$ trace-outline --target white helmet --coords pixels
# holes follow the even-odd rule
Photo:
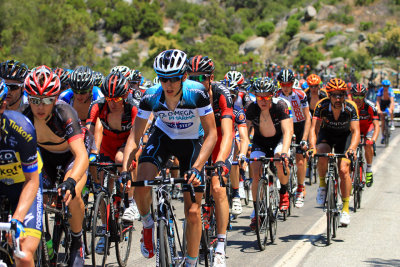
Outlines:
[[[131,69],[129,67],[121,65],[122,66],[117,66],[113,67],[110,71],[110,73],[116,72],[120,72],[125,76],[123,77],[129,78],[129,77],[131,74]]]
[[[183,51],[176,49],[167,50],[162,52],[155,58],[153,66],[156,73],[159,77],[163,77],[167,78],[179,76],[183,75],[187,69],[187,55]]]
[[[228,86],[230,90],[233,90],[237,88],[238,86],[243,84],[244,82],[244,77],[241,72],[235,71],[228,71],[225,76],[225,80],[228,80],[229,82],[229,86]]]
[[[160,82],[158,76],[156,76],[153,80],[153,85],[159,84]]]

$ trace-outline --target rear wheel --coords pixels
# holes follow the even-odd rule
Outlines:
[[[91,243],[92,251],[92,262],[93,266],[105,266],[108,253],[109,245],[109,234],[107,233],[107,229],[104,229],[100,211],[104,212],[103,218],[107,218],[107,214],[106,210],[109,205],[109,199],[105,193],[106,192],[101,192],[97,195],[94,209],[92,225],[92,238]],[[96,247],[102,238],[103,245],[105,249],[96,251]]]
[[[333,219],[334,215],[333,210],[333,185],[331,178],[329,178],[327,188],[328,188],[326,198],[326,205],[327,225],[327,245],[330,245],[333,231]]]
[[[117,222],[117,231],[118,231],[117,235],[116,248],[116,252],[117,260],[119,264],[119,266],[123,266],[121,267],[127,266],[128,258],[129,258],[132,240],[133,223],[131,222],[126,222],[121,219],[122,215],[123,215],[121,211],[118,217]]]
[[[260,179],[257,190],[256,204],[255,209],[256,227],[256,231],[257,239],[260,250],[264,250],[267,243],[268,231],[268,200],[267,202],[268,186],[266,179]]]
[[[244,182],[245,199],[245,204],[248,205],[249,205],[249,201],[251,192],[250,190],[251,186],[251,182],[250,179],[246,179]]]
[[[278,218],[279,212],[279,200],[280,202],[279,196],[279,192],[274,182],[274,186],[271,186],[269,192],[269,212],[268,210],[269,216],[269,229],[271,241],[271,243],[274,243],[276,239],[277,227]],[[275,179],[277,179],[276,176]]]

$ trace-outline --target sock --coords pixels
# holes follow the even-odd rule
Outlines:
[[[372,172],[372,164],[367,164],[366,172]]]
[[[154,221],[151,215],[150,210],[146,215],[142,216],[141,214],[141,220],[143,224],[143,227],[149,229],[147,228],[152,228],[154,225]]]
[[[132,207],[136,204],[134,198],[132,197],[128,197],[129,207]]]
[[[350,197],[346,197],[348,198],[342,198],[343,204],[342,212],[343,211],[344,211],[348,213],[349,213],[349,201]]]
[[[279,191],[280,194],[285,194],[287,191],[287,184],[284,184],[286,185],[281,184],[281,187]]]
[[[225,246],[226,234],[217,234],[217,237],[218,241],[217,246],[215,252],[218,253],[225,255]]]
[[[240,198],[239,192],[239,188],[232,188],[232,197],[235,198]]]
[[[197,262],[197,257],[191,257],[188,255],[187,254],[185,261],[185,267],[195,267]]]
[[[326,187],[325,177],[319,177],[320,180],[319,187]]]
[[[76,233],[75,233],[71,231],[71,238],[72,236],[71,245],[71,249],[73,249],[80,248],[82,245],[81,239],[82,233],[82,229],[80,232]]]
[[[297,188],[297,192],[303,192],[304,189],[304,185],[303,184],[299,184]]]

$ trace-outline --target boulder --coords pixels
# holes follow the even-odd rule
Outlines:
[[[337,13],[337,8],[334,6],[329,5],[325,5],[321,7],[316,17],[316,19],[320,21],[327,20],[328,16],[333,13]]]
[[[300,35],[300,41],[305,43],[307,44],[311,44],[319,41],[323,39],[324,39],[325,36],[322,34],[315,34],[309,33],[305,33]]]
[[[342,63],[344,63],[344,58],[340,57],[336,57],[338,58],[334,58],[330,60],[330,65],[336,65]]]
[[[358,40],[361,42],[363,42],[367,40],[367,37],[365,33],[360,33],[358,36]]]
[[[343,35],[337,35],[332,37],[326,42],[326,46],[328,49],[338,45],[342,45],[347,41],[347,37]]]
[[[351,51],[355,51],[355,52],[359,50],[359,45],[357,43],[353,43],[348,46],[348,47]]]
[[[241,50],[246,54],[250,52],[252,52],[256,50],[265,44],[265,38],[263,37],[257,37],[251,40],[247,41],[240,46],[239,50]]]
[[[288,54],[292,54],[297,51],[298,51],[298,48],[300,43],[300,39],[299,35],[296,35],[288,42],[287,47],[287,52]]]
[[[104,50],[104,53],[108,55],[110,55],[113,51],[113,47],[111,46],[106,46]]]
[[[324,34],[328,32],[329,31],[329,27],[328,25],[324,25],[320,27],[318,27],[315,31],[315,33],[322,34]]]
[[[355,28],[346,28],[345,31],[347,33],[355,33],[356,29],[355,31]]]
[[[343,26],[339,25],[335,24],[337,25],[332,26],[330,29],[331,32],[339,32],[343,30]]]
[[[312,6],[310,5],[306,7],[305,12],[305,20],[311,20],[315,18],[317,14],[317,12],[315,8]]]

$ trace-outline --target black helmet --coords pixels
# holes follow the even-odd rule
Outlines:
[[[105,77],[101,86],[101,92],[105,95],[103,96],[108,97],[112,98],[124,96],[128,91],[128,81],[126,77],[120,72],[112,72]]]
[[[69,81],[70,86],[73,91],[84,92],[89,90],[94,85],[93,72],[89,67],[85,66],[82,66],[78,67],[71,73]]]
[[[7,61],[0,63],[0,77],[4,79],[15,80],[22,82],[24,82],[25,79],[29,72],[28,66],[25,64],[18,61],[12,60],[7,60]]]
[[[93,72],[94,85],[100,87],[104,78],[103,74],[100,72]]]
[[[210,74],[214,72],[215,68],[214,62],[209,57],[200,55],[196,55],[196,56],[190,58],[189,61],[188,68],[188,72],[201,72],[208,73]]]
[[[277,79],[279,82],[283,82],[285,83],[290,82],[294,82],[295,80],[295,78],[292,70],[288,69],[282,69],[279,73],[277,77]]]
[[[135,70],[133,69],[132,68],[131,73],[129,77],[129,81],[136,82],[138,81],[139,83],[142,79],[142,75],[140,71],[139,70]]]
[[[68,83],[68,81],[70,74],[68,71],[62,68],[56,68],[52,70],[54,71],[53,72],[59,77],[61,83]]]
[[[267,77],[261,77],[263,78],[259,78],[253,83],[252,88],[253,89],[255,93],[267,93],[269,92],[274,93],[276,88],[276,87],[271,80]]]

